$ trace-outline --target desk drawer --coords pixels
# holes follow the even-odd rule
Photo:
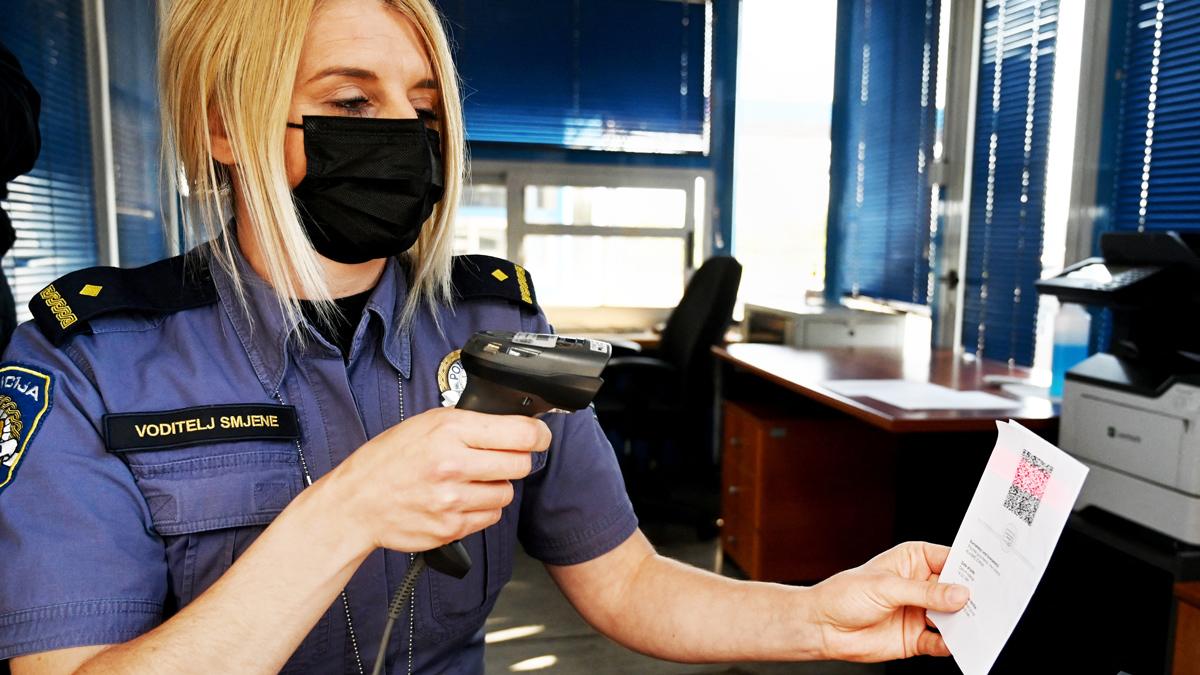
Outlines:
[[[723,427],[722,462],[723,470],[729,471],[736,469],[753,475],[757,474],[761,456],[763,422],[755,417],[753,413],[736,404],[726,402]]]
[[[725,412],[724,453],[722,468],[722,548],[752,579],[772,581],[815,581],[846,568],[860,564],[890,545],[894,499],[894,454],[887,435],[855,420],[843,418],[808,418],[752,404],[726,402]]]
[[[758,527],[756,505],[759,489],[754,477],[744,472],[736,471],[724,474],[722,482],[721,509],[722,518],[727,521],[734,520],[744,522],[752,528]]]
[[[722,549],[725,555],[729,556],[740,568],[753,578],[757,565],[754,555],[755,538],[753,532],[742,523],[727,521],[721,532],[722,544]]]
[[[729,471],[743,467],[746,463],[748,434],[749,430],[744,413],[734,406],[728,404],[725,409],[723,428],[722,451],[722,471]]]
[[[757,524],[754,514],[754,500],[756,487],[747,481],[747,475],[738,473],[735,477],[727,475],[723,483],[721,516],[722,520],[721,539],[723,549],[743,570],[752,575],[756,573],[758,565],[755,554],[755,548],[757,536]]]

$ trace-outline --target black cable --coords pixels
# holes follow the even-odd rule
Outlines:
[[[387,648],[396,620],[403,612],[404,608],[415,588],[416,581],[427,566],[423,554],[417,554],[414,559],[401,584],[393,596],[388,611],[388,618],[377,653],[372,675],[381,675],[385,666]]]

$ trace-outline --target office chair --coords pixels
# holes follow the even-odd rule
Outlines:
[[[732,257],[720,256],[709,259],[693,275],[678,306],[670,314],[657,349],[638,352],[618,348],[604,374],[606,382],[594,401],[599,421],[616,448],[630,496],[643,512],[676,520],[681,515],[697,527],[703,537],[715,533],[719,479],[713,444],[714,361],[710,348],[721,341],[729,325],[741,280],[742,266]],[[702,494],[699,500],[677,496],[680,490]]]

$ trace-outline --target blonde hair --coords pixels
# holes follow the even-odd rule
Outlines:
[[[313,299],[328,310],[331,296],[314,249],[299,221],[284,166],[284,137],[293,87],[307,25],[319,0],[174,0],[162,24],[160,47],[160,90],[165,153],[178,163],[178,178],[183,203],[182,218],[187,248],[211,240],[214,258],[232,275],[243,307],[246,298],[230,237],[220,237],[231,209],[233,171],[250,221],[249,228],[264,262],[266,280],[275,290],[282,310],[291,322],[300,317],[299,297]],[[462,113],[456,72],[438,11],[426,0],[379,0],[411,19],[423,38],[440,91],[445,192],[407,257],[413,280],[400,321],[407,324],[422,301],[432,306],[452,303],[450,278],[454,222],[466,168]],[[210,114],[222,123],[236,161],[232,168],[216,162],[211,155]]]

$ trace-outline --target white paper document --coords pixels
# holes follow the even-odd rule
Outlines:
[[[930,611],[928,616],[938,628],[964,675],[984,675],[988,673],[1021,617],[1043,575],[1088,472],[1087,467],[1017,423],[998,423],[999,437],[940,576],[940,582],[962,584],[970,589],[971,599],[961,611],[951,614]]]
[[[822,383],[825,388],[842,395],[868,397],[889,405],[907,410],[1001,410],[1019,407],[1022,402],[980,391],[961,391],[930,383],[901,380],[832,380]]]

